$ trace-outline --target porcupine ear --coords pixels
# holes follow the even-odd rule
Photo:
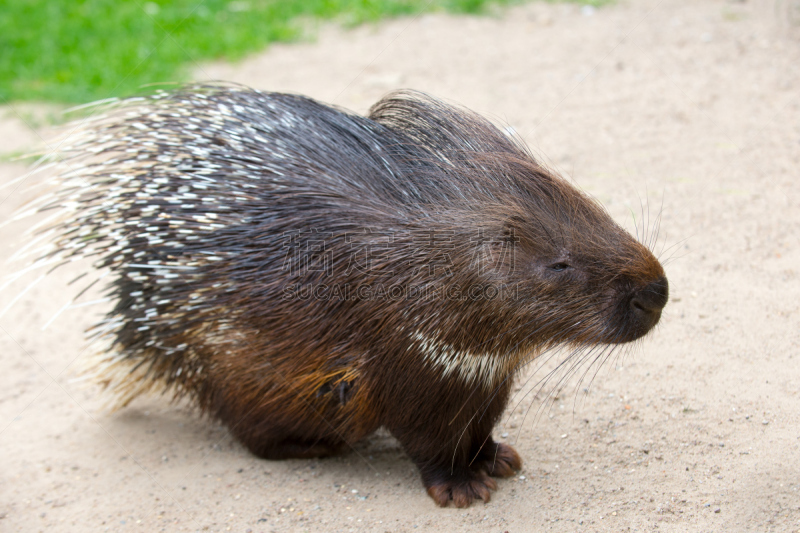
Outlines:
[[[518,215],[513,215],[497,221],[493,228],[489,229],[489,234],[485,235],[488,239],[484,242],[486,246],[483,250],[483,260],[486,262],[484,267],[497,271],[508,272],[514,269],[516,253],[515,249],[520,241],[519,230],[524,222],[524,219]]]
[[[525,222],[522,216],[514,214],[507,218],[506,219],[503,224],[501,236],[502,241],[511,245],[514,246],[520,241],[520,231]]]

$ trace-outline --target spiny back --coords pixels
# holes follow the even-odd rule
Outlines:
[[[280,272],[286,257],[286,236],[289,232],[322,230],[334,236],[376,225],[392,230],[448,210],[474,209],[487,201],[498,202],[504,189],[508,197],[519,197],[519,186],[502,167],[507,159],[526,159],[526,152],[485,119],[418,93],[398,92],[377,103],[367,119],[299,96],[260,92],[240,87],[205,85],[118,102],[72,135],[61,151],[68,167],[57,197],[46,208],[65,210],[52,258],[66,260],[72,256],[97,257],[96,266],[113,271],[111,291],[117,305],[94,332],[115,344],[109,356],[112,361],[135,360],[152,377],[182,384],[201,375],[209,346],[224,349],[242,336],[240,325],[243,315],[264,312],[263,296],[279,294],[282,281],[264,274]]]

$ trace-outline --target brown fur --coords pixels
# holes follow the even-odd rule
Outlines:
[[[118,304],[96,331],[114,344],[98,371],[125,402],[154,383],[192,397],[204,411],[222,420],[251,452],[268,459],[323,456],[343,451],[382,425],[389,429],[419,468],[426,489],[437,504],[464,507],[476,499],[489,500],[495,477],[508,477],[521,467],[521,457],[508,445],[495,443],[490,434],[508,402],[511,382],[518,369],[544,350],[571,345],[575,362],[588,350],[637,340],[654,326],[668,297],[663,269],[651,252],[621,229],[596,202],[535,161],[526,148],[481,117],[418,93],[399,92],[382,99],[365,119],[298,96],[263,93],[239,87],[199,86],[123,103],[118,111],[89,125],[63,154],[79,172],[65,174],[59,200],[46,207],[68,209],[52,259],[91,254],[115,275],[111,290]]]

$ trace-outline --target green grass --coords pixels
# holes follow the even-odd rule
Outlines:
[[[192,62],[220,58],[235,60],[272,42],[294,40],[302,36],[301,20],[311,18],[323,20],[335,19],[350,24],[434,10],[464,13],[479,13],[489,4],[510,4],[521,0],[141,0],[0,0],[0,103],[22,100],[44,100],[75,103],[131,94],[148,83],[185,80]],[[604,5],[608,0],[573,0],[583,4]]]

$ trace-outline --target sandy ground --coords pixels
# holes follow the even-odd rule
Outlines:
[[[533,386],[548,370],[530,368],[496,436],[514,443],[526,462],[520,477],[501,481],[490,503],[463,510],[437,508],[425,493],[414,466],[391,437],[382,432],[359,444],[354,453],[334,459],[269,462],[253,458],[221,427],[162,397],[143,399],[111,415],[97,390],[74,381],[74,368],[86,348],[81,334],[103,307],[72,309],[41,330],[71,294],[64,284],[81,269],[57,271],[20,297],[0,319],[0,454],[0,531],[427,531],[800,531],[800,196],[800,41],[785,20],[787,2],[669,1],[625,0],[595,11],[574,5],[528,4],[482,18],[429,15],[345,31],[323,26],[316,42],[277,47],[237,65],[197,65],[196,77],[233,80],[261,88],[298,92],[362,112],[393,87],[413,87],[444,97],[509,123],[540,156],[604,202],[615,218],[632,230],[650,211],[649,228],[661,212],[661,227],[655,249],[665,261],[673,295],[658,329],[631,353],[602,367],[587,391],[573,381],[556,399],[544,404]],[[0,144],[4,152],[38,147],[42,129],[30,129],[31,113],[6,106],[0,125]],[[30,182],[0,190],[0,221],[35,192],[25,190]],[[2,227],[0,241],[4,258],[25,241],[25,221]],[[24,165],[0,162],[0,184],[24,174]],[[21,281],[0,294],[0,314],[26,285]],[[3,265],[6,274],[21,265]]]

